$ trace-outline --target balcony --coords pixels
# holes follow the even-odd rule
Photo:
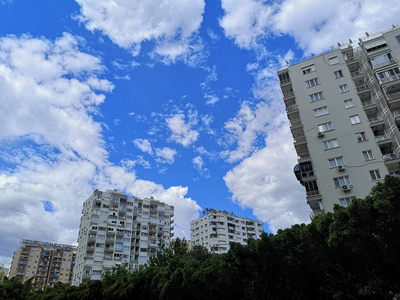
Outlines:
[[[379,80],[379,83],[383,85],[384,84],[390,83],[396,81],[400,79],[400,74],[396,74],[394,75],[389,77],[383,78]]]
[[[289,105],[286,109],[287,114],[293,113],[294,112],[298,112],[298,105],[296,104],[291,104],[293,105]]]
[[[360,85],[362,86],[357,86],[356,89],[357,89],[357,93],[360,94],[367,92],[371,91],[370,90],[370,89],[368,85]]]
[[[373,64],[373,69],[375,70],[380,68],[383,67],[393,64],[395,64],[397,61],[396,60],[392,58],[393,59],[388,60],[378,64],[374,65]]]
[[[400,157],[397,155],[393,153],[391,153],[389,154],[383,155],[384,162],[390,174],[397,175],[400,173]]]
[[[388,136],[385,132],[385,134],[381,135],[375,137],[375,141],[379,144],[377,145],[382,145],[388,143],[386,142],[391,142],[389,135]]]

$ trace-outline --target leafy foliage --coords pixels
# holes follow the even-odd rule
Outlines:
[[[400,178],[386,177],[385,183],[378,183],[364,200],[357,199],[347,208],[336,206],[333,213],[316,216],[310,224],[295,225],[288,229],[278,231],[277,235],[265,234],[258,240],[249,239],[247,245],[232,243],[228,254],[212,255],[202,246],[196,246],[189,250],[185,242],[177,238],[168,248],[164,248],[153,257],[146,268],[131,272],[122,267],[104,275],[103,281],[86,281],[78,287],[57,283],[54,288],[43,291],[34,290],[30,282],[23,284],[14,278],[4,280],[0,287],[0,299],[7,299],[133,299],[314,299],[400,299]]]

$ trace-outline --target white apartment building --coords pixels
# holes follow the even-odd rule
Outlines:
[[[37,289],[44,289],[49,287],[53,287],[56,282],[58,282],[70,284],[72,279],[76,247],[68,245],[24,239],[20,243],[20,248],[15,251],[11,265],[9,277],[16,277],[23,283],[32,278],[34,278],[32,282]]]
[[[400,28],[395,27],[390,30],[366,36],[358,40],[358,46],[354,47],[352,41],[345,45],[339,44],[339,48],[290,66],[278,72],[294,143],[298,158],[298,164],[294,169],[297,178],[306,190],[306,199],[312,210],[312,215],[333,210],[334,204],[348,205],[354,197],[364,198],[375,184],[387,174],[399,177],[400,149],[400,72],[399,68],[400,52]]]
[[[259,239],[264,231],[262,222],[246,218],[238,217],[231,213],[224,211],[206,208],[203,212],[203,216],[196,220],[192,221],[190,225],[191,231],[191,242],[195,245],[199,245],[203,246],[210,252],[219,254],[228,252],[230,242],[236,242],[245,245],[248,238]]]
[[[139,199],[129,197],[114,190],[108,190],[104,192],[97,190],[84,202],[78,238],[78,245],[72,283],[74,285],[78,285],[85,280],[98,280],[102,278],[102,274],[116,266],[124,265],[133,270],[145,265],[151,256],[155,254],[162,244],[168,246],[173,235],[173,225],[174,207],[152,198]]]

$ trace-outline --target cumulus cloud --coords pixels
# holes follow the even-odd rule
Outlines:
[[[151,146],[150,142],[146,139],[137,139],[133,140],[134,145],[143,152],[151,155],[153,152],[152,146]]]
[[[173,61],[180,57],[188,57],[192,51],[196,52],[195,46],[198,41],[193,40],[195,35],[200,27],[205,6],[204,0],[176,0],[166,1],[158,0],[149,2],[145,0],[126,1],[120,0],[110,2],[107,0],[76,0],[81,7],[80,13],[77,17],[80,21],[84,23],[87,29],[92,31],[98,30],[109,37],[112,41],[121,47],[131,50],[134,55],[140,52],[141,44],[146,41],[153,41],[156,45],[154,53],[163,57],[168,61]]]
[[[242,48],[248,49],[257,44],[258,39],[265,36],[268,31],[267,29],[272,24],[271,20],[273,9],[265,4],[263,0],[251,0],[247,1],[235,0],[222,0],[221,3],[225,14],[220,20],[220,26],[224,29],[226,37],[233,39],[238,46]]]
[[[389,11],[387,1],[381,0],[357,0],[353,1],[339,0],[329,0],[325,1],[311,0],[306,1],[300,0],[285,0],[280,2],[276,1],[271,4],[260,0],[245,1],[233,0],[222,0],[222,7],[225,13],[219,22],[228,38],[232,38],[239,47],[248,49],[260,47],[259,39],[269,35],[289,35],[293,37],[300,48],[308,55],[312,53],[318,54],[328,49],[332,46],[336,46],[337,42],[345,43],[349,40],[364,36],[366,32],[377,32],[390,28],[392,24],[398,24],[398,16],[400,12],[400,2],[391,1]]]
[[[189,223],[199,208],[194,199],[186,198],[187,189],[180,187],[165,189],[153,182],[138,180],[133,168],[137,162],[130,160],[121,161],[121,165],[115,165],[109,162],[101,124],[95,121],[93,116],[100,112],[99,105],[105,101],[105,93],[112,91],[114,85],[110,82],[99,77],[105,69],[98,57],[82,52],[81,47],[86,42],[82,39],[69,34],[65,34],[53,41],[43,38],[35,38],[26,35],[18,37],[12,36],[0,38],[0,158],[4,163],[0,173],[0,238],[4,242],[0,243],[1,263],[9,264],[14,250],[18,248],[19,240],[24,238],[50,241],[69,244],[76,244],[83,200],[84,202],[96,187],[101,190],[112,189],[127,191],[134,195],[152,191],[170,201],[183,204],[176,214],[181,229],[176,232],[176,236],[187,236],[189,229]],[[165,159],[171,160],[172,154],[167,151],[161,151]],[[137,191],[131,187],[138,187]]]
[[[165,147],[161,148],[156,148],[156,152],[157,160],[158,162],[171,164],[174,162],[174,158],[177,153],[176,150],[173,149],[168,147]]]
[[[165,119],[168,127],[172,133],[170,139],[186,147],[192,144],[197,140],[199,136],[199,132],[191,127],[196,125],[198,121],[196,115],[189,115],[189,119],[186,123],[185,119],[185,115],[182,113],[178,113],[169,118]]]
[[[271,231],[275,232],[279,229],[288,227],[296,223],[309,222],[308,213],[309,209],[306,203],[305,194],[292,172],[296,157],[288,125],[280,128],[275,128],[277,133],[266,138],[268,146],[256,152],[251,156],[245,159],[237,166],[228,172],[224,177],[226,184],[233,196],[233,200],[242,207],[251,208],[256,216],[262,221],[267,222]]]
[[[209,171],[208,169],[204,167],[204,161],[201,156],[197,156],[192,159],[192,163],[194,168],[199,171],[200,174],[206,178],[209,178],[210,176]]]

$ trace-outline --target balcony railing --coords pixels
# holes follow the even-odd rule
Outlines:
[[[284,97],[284,99],[286,99],[294,96],[294,93],[292,92],[288,92],[283,95]]]
[[[362,104],[364,107],[368,106],[373,105],[377,102],[374,101],[364,101],[366,102],[362,102]]]
[[[389,100],[393,100],[400,97],[400,92],[397,92],[393,93],[387,94],[387,96]]]
[[[290,83],[288,82],[290,82],[290,78],[285,78],[287,79],[282,79],[280,80],[280,84]]]
[[[368,89],[370,88],[366,85],[362,85],[362,86],[357,87],[357,92],[360,92]]]
[[[378,117],[373,117],[368,119],[369,123],[371,124],[382,121],[383,120],[381,116],[376,116]]]
[[[386,134],[378,136],[376,136],[375,139],[376,142],[383,141],[389,139],[389,136]]]
[[[385,78],[383,78],[379,80],[380,84],[383,84],[388,83],[393,81],[398,80],[400,79],[400,74],[395,74],[395,75]]]
[[[319,190],[316,190],[312,191],[307,191],[306,194],[307,192],[307,197],[313,196],[317,196],[321,194],[320,193]]]
[[[290,112],[298,110],[298,106],[297,104],[294,104],[289,106],[286,108],[287,113],[288,112]]]

